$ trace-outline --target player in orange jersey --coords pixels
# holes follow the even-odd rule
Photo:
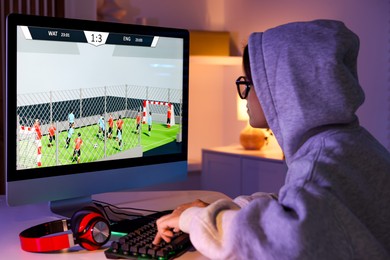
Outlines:
[[[42,134],[41,130],[40,125],[39,119],[36,119],[34,124],[34,128],[36,132],[36,140],[41,140]]]
[[[83,142],[81,138],[81,133],[78,133],[78,137],[75,140],[75,146],[73,156],[72,163],[75,160],[77,160],[77,163],[80,163],[81,149],[81,145],[82,147]]]
[[[117,134],[118,136],[118,131],[121,131],[122,136],[123,134],[123,130],[122,130],[124,122],[121,117],[121,115],[119,115],[119,117],[116,123],[117,127]]]
[[[137,113],[136,122],[136,130],[138,131],[140,127],[141,121],[141,116],[139,112]]]
[[[107,137],[111,139],[112,138],[112,134],[114,125],[114,121],[112,115],[110,114],[108,121],[109,128],[108,129]]]
[[[54,125],[52,123],[51,126],[50,125],[48,132],[49,130],[49,142],[48,147],[50,147],[54,145],[52,142],[54,140],[55,142],[55,135],[56,129]]]
[[[171,106],[168,106],[167,115],[167,127],[169,128],[171,124],[171,117],[172,111],[171,110]]]

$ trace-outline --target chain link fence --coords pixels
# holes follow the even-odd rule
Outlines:
[[[108,159],[126,150],[126,156],[138,157],[142,156],[140,127],[137,128],[137,116],[142,117],[144,100],[152,100],[172,103],[176,122],[180,123],[181,113],[182,90],[177,89],[155,88],[144,86],[124,85],[102,87],[18,95],[17,100],[18,144],[17,151],[17,169],[29,168],[39,166],[46,166],[63,165],[80,162],[89,162]],[[149,109],[153,114],[153,121],[163,123],[167,121],[167,106],[150,105]],[[82,143],[79,148],[80,138]]]

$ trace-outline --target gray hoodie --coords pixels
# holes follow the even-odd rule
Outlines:
[[[216,259],[390,259],[390,154],[370,133],[360,126],[355,112],[364,100],[364,94],[359,84],[357,73],[358,37],[340,22],[327,20],[292,23],[251,35],[248,43],[251,69],[254,86],[268,122],[285,154],[288,170],[285,184],[279,192],[278,199],[261,192],[247,196],[241,196],[232,200],[220,200],[205,208],[189,208],[180,217],[180,228],[189,233],[193,244],[203,255]]]

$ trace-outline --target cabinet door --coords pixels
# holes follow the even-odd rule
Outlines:
[[[211,152],[203,151],[202,164],[202,188],[205,190],[209,190],[221,192],[233,198],[241,194],[241,187],[240,158],[233,155],[222,154],[218,154]]]
[[[256,160],[252,159],[244,158],[242,162],[242,191],[243,195],[249,195],[255,192],[263,192],[278,193],[279,189],[284,185],[287,169],[287,167],[284,162],[280,161],[266,160],[268,159],[260,160]]]

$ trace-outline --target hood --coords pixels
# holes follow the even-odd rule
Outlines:
[[[287,161],[311,135],[329,127],[359,124],[355,112],[364,100],[364,94],[358,82],[357,69],[357,58],[359,47],[359,38],[341,22],[328,20],[317,20],[309,22],[297,22],[284,25],[262,32],[250,34],[248,46],[252,78],[258,98],[263,109],[268,123],[285,154]]]

